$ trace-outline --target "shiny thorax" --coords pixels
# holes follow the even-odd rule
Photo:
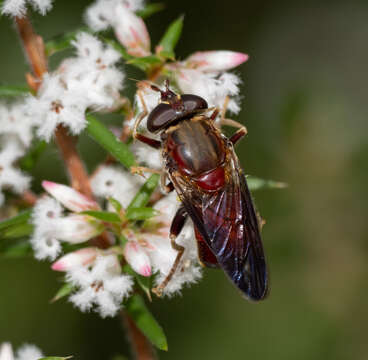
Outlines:
[[[206,116],[198,116],[193,118],[185,119],[176,125],[169,127],[166,131],[162,133],[161,137],[165,146],[163,149],[163,157],[166,163],[166,168],[169,169],[171,174],[178,170],[182,175],[191,177],[191,181],[205,191],[216,191],[225,185],[225,171],[226,141]]]

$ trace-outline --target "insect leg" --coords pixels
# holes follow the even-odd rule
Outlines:
[[[161,142],[157,140],[151,138],[137,132],[138,127],[142,120],[147,116],[148,112],[148,110],[142,94],[141,90],[138,90],[137,93],[143,107],[143,111],[139,114],[135,122],[133,130],[133,138],[138,140],[158,150],[161,146]]]
[[[184,207],[180,207],[177,211],[172,222],[170,230],[170,239],[172,248],[177,251],[177,255],[173,265],[169,273],[161,284],[151,290],[158,296],[161,296],[164,288],[165,288],[175,273],[176,272],[185,249],[184,247],[180,245],[175,241],[178,235],[179,235],[185,224],[185,222],[188,216]]]
[[[167,176],[166,172],[163,172],[160,179],[160,183],[162,191],[166,193],[169,193],[174,190],[174,187],[171,181],[167,184],[166,185]]]
[[[242,127],[231,136],[229,140],[233,143],[234,146],[241,138],[243,138],[247,133],[246,128],[244,127]]]
[[[152,169],[147,167],[139,166],[132,166],[130,167],[130,171],[133,175],[134,174],[142,175],[143,177],[143,172],[147,172],[157,174],[163,175],[163,171],[162,170]]]

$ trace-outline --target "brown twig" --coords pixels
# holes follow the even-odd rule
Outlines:
[[[121,313],[123,321],[128,333],[128,337],[131,343],[132,350],[136,360],[152,360],[156,359],[155,352],[151,344],[147,339],[143,333],[138,329],[134,322],[130,317],[130,316],[122,311]]]

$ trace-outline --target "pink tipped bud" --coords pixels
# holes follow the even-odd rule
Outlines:
[[[150,55],[150,37],[145,24],[143,20],[125,6],[121,4],[116,8],[117,18],[121,20],[116,23],[114,27],[116,36],[120,43],[126,47],[128,53],[134,56],[141,57],[145,56]]]
[[[195,68],[204,72],[208,72],[225,71],[235,67],[239,65],[248,60],[248,55],[242,53],[222,50],[224,51],[209,51],[197,52],[193,54],[186,60],[189,67]]]
[[[1,344],[0,349],[0,360],[14,360],[14,356],[11,344],[7,342]]]
[[[72,244],[81,243],[86,241],[96,236],[101,233],[104,228],[102,224],[98,221],[90,217],[85,215],[80,215],[75,214],[58,219],[55,225],[55,237],[60,240],[65,241]]]
[[[124,255],[126,260],[130,265],[134,271],[143,276],[150,276],[152,272],[151,269],[150,260],[148,256],[141,246],[137,242],[133,241],[128,241],[124,248]]]
[[[43,181],[42,184],[43,188],[56,199],[64,205],[68,209],[75,212],[79,212],[89,210],[96,210],[100,208],[96,202],[89,199],[85,196],[72,188],[68,186],[48,181]]]
[[[97,253],[97,249],[93,247],[87,247],[89,248],[84,248],[70,253],[62,257],[51,265],[52,270],[57,271],[68,271],[77,267],[81,266],[85,266],[90,264],[96,259]]]

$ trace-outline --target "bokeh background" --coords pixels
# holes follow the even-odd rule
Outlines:
[[[166,10],[147,19],[147,23],[154,43],[158,41],[168,23],[182,13],[186,15],[183,35],[176,52],[183,58],[195,50],[230,49],[248,53],[251,59],[237,70],[242,77],[243,108],[237,119],[248,126],[249,136],[238,146],[237,151],[246,172],[260,177],[286,181],[290,187],[285,190],[266,190],[255,193],[256,203],[267,223],[262,232],[271,272],[271,293],[267,300],[259,304],[252,304],[242,299],[220,271],[205,271],[203,282],[184,291],[182,297],[153,302],[150,307],[168,334],[169,352],[159,354],[161,359],[250,359],[254,360],[303,359],[368,359],[368,353],[368,244],[368,160],[367,84],[368,80],[368,1],[325,1],[187,0],[183,1],[166,1]],[[82,314],[65,301],[50,305],[49,300],[60,286],[59,277],[49,269],[49,265],[29,259],[0,259],[0,341],[10,340],[16,348],[24,342],[36,343],[47,355],[74,355],[76,359],[93,360],[109,359],[118,354],[128,354],[128,347],[118,319],[101,320],[96,314]],[[0,82],[22,84],[27,66],[10,20],[0,17],[1,66]],[[35,27],[46,39],[80,25],[83,11],[89,2],[80,0],[55,1],[54,10],[46,17],[34,16]],[[41,178],[65,182],[61,161],[54,146],[50,146],[34,171],[34,187],[38,189]],[[90,168],[105,155],[89,139],[80,140],[80,149]],[[128,84],[129,91],[135,84]]]

